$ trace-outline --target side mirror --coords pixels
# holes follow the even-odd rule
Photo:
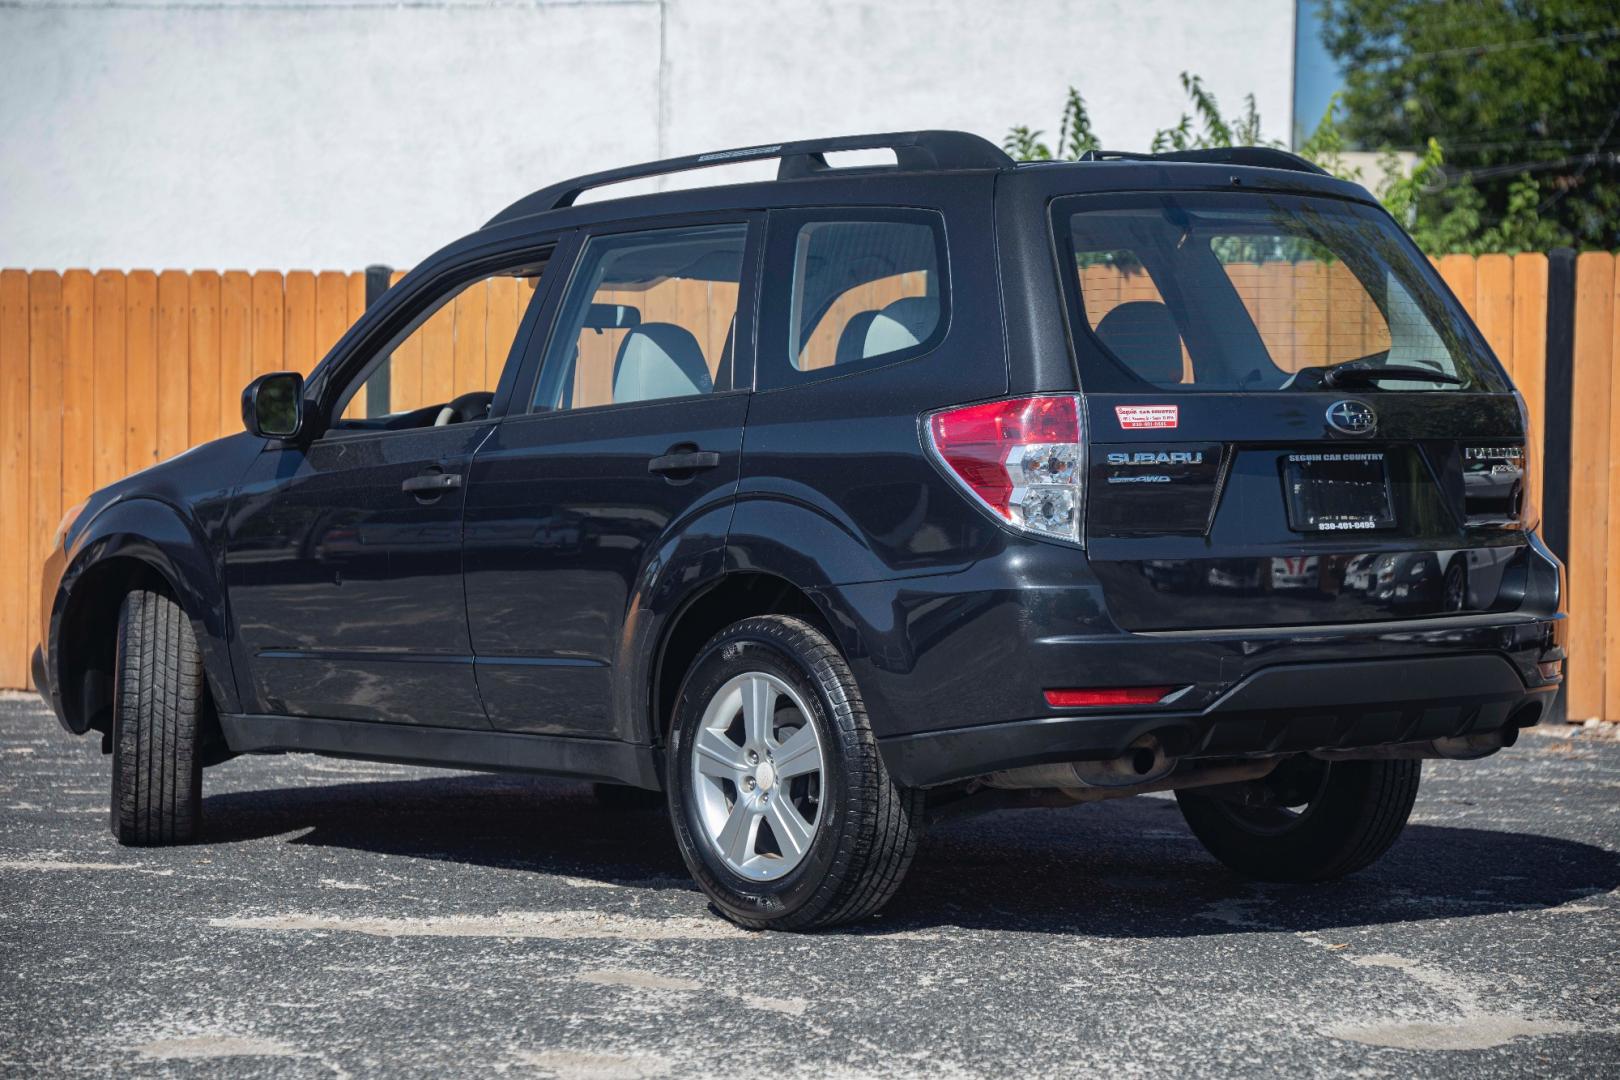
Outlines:
[[[283,371],[264,374],[254,379],[245,389],[242,396],[242,413],[244,425],[249,432],[260,437],[283,439],[291,439],[298,435],[303,425],[303,376],[296,372]]]

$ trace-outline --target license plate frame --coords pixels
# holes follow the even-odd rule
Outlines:
[[[1309,533],[1368,532],[1393,529],[1397,523],[1386,452],[1366,450],[1362,451],[1318,451],[1287,453],[1279,461],[1289,528],[1295,532]]]

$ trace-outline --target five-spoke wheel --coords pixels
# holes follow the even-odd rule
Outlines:
[[[915,850],[921,823],[921,794],[898,787],[888,775],[867,721],[859,689],[840,653],[820,630],[798,617],[770,616],[742,620],[713,638],[686,673],[672,721],[668,778],[671,818],[683,856],[699,884],[723,913],[744,926],[804,929],[852,921],[876,911],[895,892]]]
[[[823,755],[815,725],[807,721],[807,708],[794,689],[775,675],[757,671],[734,676],[710,699],[693,743],[692,780],[704,837],[729,869],[741,876],[763,881],[781,877],[799,864],[811,845],[821,814]]]

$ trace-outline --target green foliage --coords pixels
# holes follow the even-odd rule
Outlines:
[[[1572,234],[1556,215],[1545,213],[1550,198],[1545,187],[1528,173],[1519,173],[1504,184],[1501,206],[1493,205],[1494,192],[1483,192],[1468,176],[1452,180],[1440,140],[1431,136],[1422,142],[1422,153],[1408,171],[1398,153],[1386,146],[1379,162],[1380,176],[1371,186],[1390,213],[1407,228],[1421,248],[1429,254],[1542,251],[1572,241]],[[1180,80],[1190,106],[1175,123],[1154,133],[1150,152],[1241,146],[1281,146],[1280,142],[1265,139],[1254,95],[1246,95],[1243,113],[1231,118],[1222,113],[1218,101],[1197,76],[1183,72]],[[1043,132],[1022,125],[1010,129],[1002,144],[1009,155],[1020,161],[1073,160],[1100,146],[1079,90],[1069,87],[1056,148],[1042,141]],[[1295,151],[1338,178],[1364,184],[1362,170],[1344,161],[1351,144],[1340,118],[1344,95],[1335,95],[1318,123]],[[1585,208],[1597,219],[1607,212],[1610,228],[1620,206],[1620,191],[1613,202]]]
[[[1194,115],[1184,112],[1175,126],[1157,131],[1151,142],[1151,152],[1158,153],[1175,150],[1201,149],[1239,145],[1272,145],[1259,142],[1259,118],[1253,94],[1248,95],[1246,115],[1230,122],[1222,114],[1215,96],[1204,87],[1199,76],[1182,72],[1180,78],[1183,89],[1188,96],[1201,129],[1197,133],[1193,131]]]
[[[1094,132],[1082,97],[1078,90],[1071,86],[1068,91],[1059,138],[1059,155],[1066,159],[1077,159],[1087,152],[1101,149],[1101,144]]]
[[[1063,110],[1056,150],[1040,140],[1045,131],[1022,125],[1011,128],[1003,140],[1003,149],[1011,156],[1020,161],[1076,160],[1087,152],[1100,149],[1102,145],[1095,134],[1082,97],[1078,90],[1071,86]]]
[[[1409,194],[1409,213],[1422,242],[1446,245],[1446,250],[1471,250],[1487,240],[1514,248],[1566,245],[1620,247],[1620,22],[1614,0],[1516,0],[1510,3],[1482,3],[1459,0],[1319,0],[1324,43],[1346,72],[1344,134],[1358,146],[1420,150],[1436,139],[1446,148],[1446,183],[1428,182]]]

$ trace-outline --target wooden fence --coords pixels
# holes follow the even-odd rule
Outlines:
[[[239,430],[239,390],[254,374],[282,368],[308,372],[365,307],[363,273],[34,271],[0,270],[0,687],[27,687],[27,659],[37,635],[37,592],[41,562],[61,513],[100,486],[201,442]],[[1620,510],[1610,513],[1610,500],[1620,492],[1620,405],[1620,378],[1611,374],[1620,353],[1620,283],[1613,255],[1592,252],[1576,260],[1572,379],[1569,425],[1568,605],[1573,621],[1568,715],[1620,719],[1620,569]],[[1548,386],[1549,259],[1533,255],[1448,256],[1436,261],[1441,274],[1472,315],[1524,395],[1533,419],[1531,494],[1540,497]],[[1322,325],[1270,323],[1266,305],[1273,298],[1297,305],[1325,286],[1326,268],[1301,266],[1284,282],[1275,267],[1233,267],[1232,274],[1274,354],[1306,363],[1321,348],[1357,349],[1365,342],[1365,319],[1352,326],[1325,304]],[[497,370],[501,358],[467,356],[467,340],[504,342],[511,301],[498,285],[487,295],[457,300],[452,331],[445,309],[441,365],[426,353],[394,396],[409,396],[408,386],[459,388],[463,372]],[[1103,283],[1092,266],[1087,293],[1101,300],[1093,322],[1114,303],[1146,297],[1143,280]]]

